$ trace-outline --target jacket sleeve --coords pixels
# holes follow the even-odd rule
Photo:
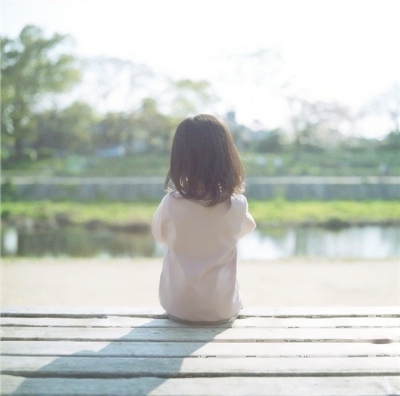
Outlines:
[[[157,242],[165,244],[167,243],[167,239],[166,234],[167,233],[166,226],[167,210],[167,205],[168,195],[166,195],[160,203],[153,216],[152,221],[151,227],[153,236]]]
[[[240,239],[252,231],[256,228],[256,224],[251,214],[249,213],[248,208],[248,203],[246,198],[244,196],[245,206],[245,211],[244,218],[242,223],[241,230],[239,236]]]

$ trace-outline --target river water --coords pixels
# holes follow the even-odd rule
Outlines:
[[[335,231],[325,229],[318,227],[292,227],[286,228],[258,229],[241,240],[238,245],[238,254],[241,259],[273,259],[297,257],[354,258],[376,259],[400,258],[400,226],[365,226],[361,227],[350,227]],[[99,258],[128,257],[136,258],[143,257],[161,257],[165,247],[155,243],[150,234],[139,234],[119,233],[104,229],[90,231],[80,227],[68,227],[56,229],[27,229],[21,230],[11,227],[4,227],[1,231],[1,256],[6,257],[91,257]]]

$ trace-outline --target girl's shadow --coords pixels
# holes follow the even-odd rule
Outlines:
[[[109,341],[110,337],[105,329],[103,339],[100,335],[94,339],[90,336],[85,338],[85,333],[90,330],[84,329],[78,343],[82,342],[82,349],[75,353],[60,357],[34,371],[25,370],[17,374],[28,378],[15,390],[14,395],[27,395],[58,394],[64,387],[68,387],[68,394],[146,395],[170,378],[185,377],[180,372],[184,359],[199,357],[199,353],[193,354],[198,350],[232,325],[226,324],[211,327],[186,325],[173,322],[166,318],[160,319],[154,319],[129,331],[122,337]],[[88,347],[88,342],[110,342],[98,351],[83,349]],[[58,339],[59,349],[78,342],[70,339]],[[47,355],[45,350],[41,355]]]

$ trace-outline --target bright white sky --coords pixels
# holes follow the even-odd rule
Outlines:
[[[293,94],[312,100],[338,101],[356,111],[373,97],[388,88],[395,81],[400,81],[399,21],[400,17],[400,0],[107,0],[67,0],[37,1],[2,0],[2,35],[16,37],[26,24],[34,24],[42,28],[46,34],[58,33],[69,34],[75,39],[77,53],[84,56],[106,55],[148,64],[154,71],[178,78],[207,79],[213,84],[225,109],[235,108],[239,122],[250,123],[257,118],[270,128],[281,126],[287,116],[284,94]],[[282,62],[273,66],[263,65],[243,55],[254,53],[262,49],[271,49],[281,54]],[[370,119],[359,133],[370,136],[383,136],[382,121]],[[285,90],[279,87],[287,83]]]

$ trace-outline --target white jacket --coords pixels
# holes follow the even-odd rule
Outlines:
[[[234,195],[229,205],[229,200],[210,207],[206,206],[205,202],[183,198],[178,192],[170,192],[164,196],[153,217],[152,230],[155,240],[168,246],[164,258],[159,288],[159,297],[161,305],[171,317],[187,321],[208,322],[227,320],[237,315],[242,307],[237,276],[237,250],[236,246],[239,239],[253,230],[256,226],[253,218],[248,212],[248,206],[246,198],[242,195]]]

